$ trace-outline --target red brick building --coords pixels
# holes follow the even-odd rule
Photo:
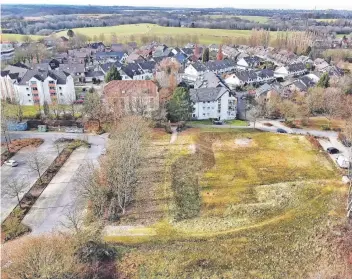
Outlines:
[[[159,94],[157,85],[153,81],[149,80],[114,80],[105,85],[104,90],[104,100],[107,105],[114,115],[121,116],[127,114],[135,113],[148,116],[153,111],[157,110],[159,107]]]

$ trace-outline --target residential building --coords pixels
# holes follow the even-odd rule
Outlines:
[[[0,45],[1,55],[1,59],[4,60],[8,60],[13,58],[15,50],[12,44],[8,43],[1,43]]]
[[[135,63],[131,63],[129,64],[121,67],[120,73],[122,78],[122,80],[151,80],[153,77],[153,72],[145,72],[140,68],[139,64]]]
[[[28,70],[19,82],[15,86],[18,97],[22,105],[43,105],[45,101],[49,104],[57,102],[61,104],[68,104],[75,100],[75,91],[73,79],[71,75],[62,71],[42,70]]]
[[[125,114],[136,113],[144,115],[150,115],[152,111],[159,109],[159,94],[157,85],[153,81],[149,80],[115,80],[109,82],[104,88],[104,100],[108,107],[115,115],[120,116]]]
[[[74,77],[84,77],[85,70],[85,66],[84,64],[76,63],[66,63],[64,64],[60,64],[59,66],[59,70],[62,71],[66,72],[73,76]]]
[[[87,71],[89,72],[85,72],[85,82],[99,82],[104,81],[104,77],[105,77],[104,73],[101,71]]]
[[[274,75],[274,71],[270,69],[264,69],[262,70],[257,72],[258,80],[261,83],[274,81],[276,79]]]
[[[18,83],[28,70],[29,69],[25,68],[9,65],[5,67],[4,71],[1,71],[0,82],[1,95],[1,99],[9,99],[13,100],[17,95],[16,94],[16,90],[15,85],[18,84]]]
[[[204,64],[200,62],[196,62],[187,66],[184,72],[184,78],[189,81],[195,81],[202,75],[206,72],[208,72],[208,70]]]
[[[305,65],[302,63],[296,63],[283,67],[278,67],[274,72],[274,76],[278,78],[286,78],[292,76],[297,76],[302,75],[308,72]]]
[[[229,88],[234,89],[237,87],[239,87],[256,83],[258,83],[261,81],[258,79],[258,75],[253,71],[243,71],[230,75],[224,80],[225,82],[229,87]]]
[[[226,87],[225,83],[215,74],[212,72],[206,72],[197,79],[194,84],[194,89],[203,88]]]
[[[216,87],[214,88],[205,88],[191,89],[190,92],[191,99],[193,103],[194,110],[192,114],[192,118],[198,120],[210,119],[227,120],[236,118],[237,108],[237,101],[236,97],[231,94],[229,90],[225,87]]]
[[[237,65],[238,68],[241,69],[245,70],[251,68],[257,68],[255,67],[259,66],[260,62],[261,61],[259,57],[255,56],[246,56],[248,57],[244,57],[238,60]]]

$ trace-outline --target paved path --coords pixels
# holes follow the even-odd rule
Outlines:
[[[31,228],[33,234],[37,234],[45,232],[49,232],[53,230],[62,228],[62,223],[66,223],[66,211],[73,207],[77,197],[74,191],[75,184],[74,179],[77,172],[87,156],[88,152],[88,148],[81,147],[74,151],[49,184],[25,217],[22,222]]]
[[[170,141],[170,144],[173,144],[177,139],[177,134],[178,136],[177,128],[175,127],[170,128],[172,129],[172,133]]]
[[[73,134],[68,133],[52,132],[44,133],[38,132],[26,131],[24,132],[10,132],[11,139],[24,138],[41,138],[45,141],[41,146],[37,148],[37,151],[45,153],[48,158],[47,167],[53,162],[57,155],[57,152],[53,144],[54,140],[61,137],[68,138],[79,138],[87,140],[92,145],[84,156],[84,160],[80,161],[90,160],[96,163],[98,157],[99,157],[107,139],[107,134],[101,135]],[[71,197],[69,191],[62,193],[60,192],[62,188],[50,183],[43,193],[44,195],[41,200],[41,196],[33,206],[39,208],[45,207],[47,211],[44,210],[36,211],[39,215],[48,217],[48,223],[45,221],[39,221],[41,217],[28,217],[28,223],[34,224],[33,231],[45,231],[45,228],[52,229],[62,221],[57,218],[58,211],[48,207],[44,201],[45,200],[53,199],[56,194],[59,194],[55,203],[60,205],[65,204],[69,204],[73,202],[66,203],[66,200]],[[29,148],[23,148],[12,158],[19,162],[19,166],[14,168],[9,167],[5,165],[1,166],[1,184],[5,186],[6,181],[11,177],[22,177],[22,175],[26,175],[29,183],[28,190],[29,190],[38,178],[35,172],[31,171],[25,162],[31,151]],[[17,199],[10,199],[1,192],[1,221],[3,221],[11,212],[17,204]],[[79,174],[79,170],[73,166],[79,165],[75,159],[80,151],[76,151],[72,160],[68,159],[67,163],[71,164],[71,167],[66,168],[66,174],[60,176],[63,182],[66,180],[68,176],[75,173]],[[32,210],[27,214],[34,214]],[[57,174],[52,181],[55,181]]]
[[[23,178],[27,180],[28,185],[25,190],[21,193],[20,198],[22,198],[26,192],[30,189],[37,180],[38,179],[38,175],[36,171],[31,170],[26,162],[34,150],[35,150],[39,153],[45,154],[46,159],[44,167],[42,173],[47,169],[57,156],[57,151],[51,141],[45,140],[38,148],[28,147],[22,149],[10,159],[16,160],[20,164],[16,167],[12,167],[5,165],[5,164],[1,166],[1,184],[4,188],[8,180],[14,178]],[[18,204],[17,198],[10,198],[1,191],[1,222],[3,222],[6,218]]]

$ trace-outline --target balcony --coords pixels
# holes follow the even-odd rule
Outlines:
[[[56,89],[49,89],[49,93],[52,94],[56,94]]]
[[[37,88],[37,84],[36,83],[32,83],[30,86],[32,89],[33,87]]]

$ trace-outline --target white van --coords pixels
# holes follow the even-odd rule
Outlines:
[[[348,169],[349,167],[350,162],[349,161],[347,158],[341,155],[337,157],[336,161],[340,168]]]

